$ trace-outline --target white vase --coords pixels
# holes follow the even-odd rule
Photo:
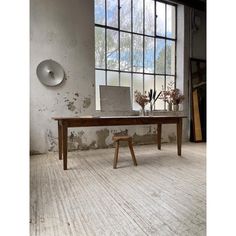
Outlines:
[[[179,111],[179,104],[173,104],[173,111]]]
[[[150,103],[150,110],[149,115],[152,116],[153,114],[153,105],[154,104]]]
[[[145,116],[145,109],[140,109],[140,114],[139,112],[140,116]]]
[[[168,111],[172,111],[172,103],[167,103],[167,109]]]

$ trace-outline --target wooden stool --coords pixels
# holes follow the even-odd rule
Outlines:
[[[137,166],[137,162],[135,156],[132,144],[132,137],[127,135],[125,136],[114,136],[113,135],[112,140],[116,142],[116,147],[114,157],[113,168],[116,169],[117,167],[118,156],[119,148],[119,142],[122,141],[127,141],[128,143],[128,144],[131,154],[134,165]]]

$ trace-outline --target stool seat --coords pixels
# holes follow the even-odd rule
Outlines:
[[[137,166],[137,162],[135,156],[132,144],[132,137],[128,135],[123,135],[125,136],[113,136],[112,139],[115,143],[116,141],[116,147],[114,156],[113,167],[115,170],[117,167],[118,156],[119,148],[119,142],[122,141],[127,141],[128,143],[128,144],[131,154],[134,165]]]
[[[114,141],[132,141],[132,137],[128,135],[124,136],[113,136],[112,139]]]

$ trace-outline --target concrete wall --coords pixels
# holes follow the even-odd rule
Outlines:
[[[95,110],[94,65],[94,27],[93,0],[31,0],[31,13],[30,26],[31,31],[30,40],[31,45],[30,84],[30,149],[32,154],[43,153],[57,150],[57,123],[50,118],[57,116],[68,116],[91,115],[96,114]],[[114,132],[121,132],[127,129],[130,135],[132,135],[136,144],[154,143],[156,135],[156,126],[149,126],[106,127],[70,129],[68,133],[69,150],[97,148],[105,148],[113,146],[111,138]],[[56,87],[47,87],[40,83],[37,77],[36,72],[37,64],[46,59],[52,59],[61,64],[65,71],[66,79],[62,84]],[[174,125],[168,125],[163,127],[162,142],[174,142],[176,139],[176,129]],[[184,89],[187,79],[185,71],[186,56],[177,72],[180,80],[182,79],[182,85]],[[186,41],[183,41],[180,51],[185,52]],[[184,125],[184,137],[187,137],[188,126]],[[186,28],[183,25],[182,34]]]
[[[197,58],[200,59],[206,59],[206,13],[202,11],[195,10],[191,10],[191,28],[191,57]]]

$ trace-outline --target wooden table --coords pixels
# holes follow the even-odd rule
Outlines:
[[[61,161],[63,156],[63,166],[64,170],[67,170],[67,144],[68,128],[75,127],[84,127],[107,126],[119,126],[134,125],[138,125],[157,124],[157,146],[160,151],[161,147],[161,138],[162,124],[176,124],[177,130],[177,152],[180,157],[181,153],[182,133],[182,119],[187,117],[182,115],[175,115],[169,116],[170,115],[166,116],[122,116],[116,117],[118,116],[110,117],[76,117],[72,118],[66,117],[55,117],[51,118],[58,122],[58,138],[59,154],[59,158]]]

